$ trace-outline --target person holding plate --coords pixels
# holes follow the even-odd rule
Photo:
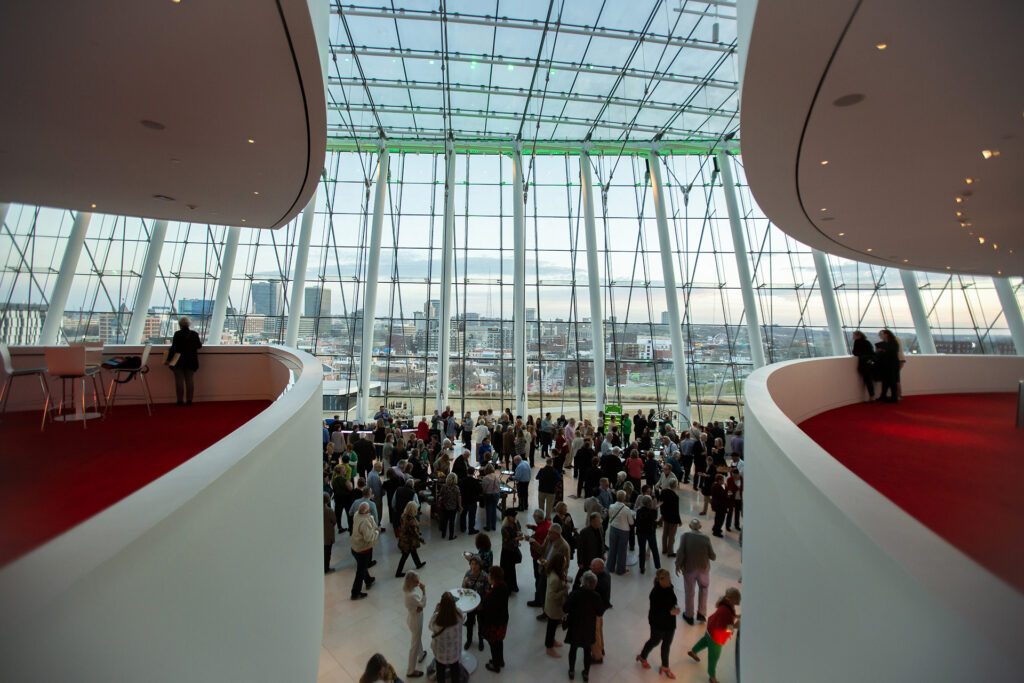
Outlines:
[[[466,572],[462,585],[463,589],[476,591],[482,599],[488,589],[488,576],[483,570],[483,562],[479,555],[474,555],[469,559],[470,569]],[[480,610],[479,606],[466,614],[466,641],[463,649],[469,649],[472,645],[474,629]],[[479,650],[484,651],[484,631],[482,623],[479,632]]]

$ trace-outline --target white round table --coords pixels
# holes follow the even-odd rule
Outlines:
[[[456,588],[449,591],[456,599],[456,606],[464,613],[468,613],[480,605],[481,599],[479,594],[473,589]],[[468,650],[464,650],[461,656],[461,663],[466,669],[468,673],[472,674],[477,669],[478,665],[476,657]]]

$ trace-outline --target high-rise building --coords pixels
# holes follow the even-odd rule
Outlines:
[[[259,315],[274,317],[283,314],[283,303],[282,282],[275,280],[254,282],[252,286],[253,312]]]
[[[331,314],[331,290],[317,286],[306,287],[304,291],[304,315],[308,317],[329,317]]]
[[[33,345],[39,343],[47,306],[41,304],[11,303],[4,307],[0,308],[0,339],[10,345]]]
[[[208,316],[212,314],[214,305],[214,301],[209,299],[199,299],[192,298],[188,299],[181,299],[178,303],[178,312],[180,315],[193,316]]]

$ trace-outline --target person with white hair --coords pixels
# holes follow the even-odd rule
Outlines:
[[[710,577],[710,564],[716,557],[709,537],[701,532],[701,521],[693,518],[689,524],[689,530],[681,538],[675,564],[675,573],[683,576],[685,599],[685,609],[681,617],[690,625],[694,625],[694,587],[698,587],[698,600],[696,618],[701,621],[706,621],[707,599]]]
[[[411,571],[405,575],[403,586],[404,603],[407,610],[407,624],[410,630],[411,638],[406,677],[411,678],[423,677],[424,672],[416,668],[417,663],[423,661],[427,655],[426,650],[422,648],[423,611],[426,605],[425,590],[425,585],[421,580],[417,572]]]
[[[572,591],[564,603],[563,610],[566,616],[567,629],[566,640],[569,646],[568,660],[569,668],[569,679],[574,681],[577,649],[583,648],[583,665],[582,678],[585,683],[589,680],[589,672],[592,661],[592,654],[591,650],[596,638],[596,619],[603,614],[604,610],[601,599],[596,592],[597,578],[593,572],[588,571],[583,574],[580,587]]]
[[[182,317],[178,320],[179,330],[174,333],[171,345],[165,357],[164,363],[172,368],[175,380],[176,405],[192,405],[194,392],[194,373],[199,369],[198,352],[203,346],[198,334],[190,328],[190,318]]]

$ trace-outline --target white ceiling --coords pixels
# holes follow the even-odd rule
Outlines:
[[[1024,275],[1024,194],[1020,190],[1024,176],[1024,107],[1019,70],[1024,61],[1024,41],[1018,36],[1024,23],[1024,3],[989,0],[967,4],[945,0],[877,0],[821,2],[775,0],[758,5],[746,66],[742,103],[741,135],[747,178],[760,206],[781,229],[810,246],[848,258],[912,269],[999,275]],[[861,101],[843,107],[841,97],[863,94]],[[982,150],[998,150],[999,154],[985,160]]]
[[[323,166],[326,120],[323,76],[306,0],[218,0],[214,2],[159,0],[93,0],[67,3],[7,2],[0,9],[0,84],[5,104],[0,109],[0,200],[105,213],[254,227],[278,228],[296,215],[314,192]]]

